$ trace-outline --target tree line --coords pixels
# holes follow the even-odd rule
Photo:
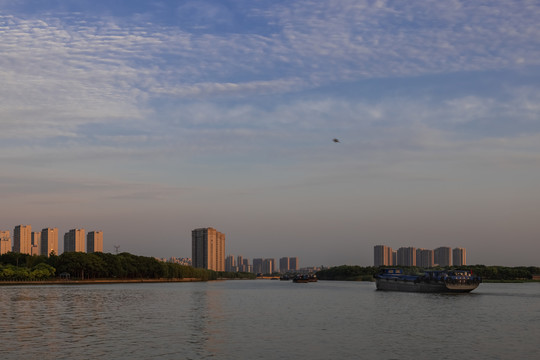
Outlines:
[[[427,269],[416,267],[402,267],[406,273],[420,273],[426,270],[460,269],[472,271],[475,276],[480,276],[483,280],[494,281],[504,281],[531,280],[533,276],[540,274],[540,267],[529,266],[529,267],[522,266],[518,267],[492,266],[478,265],[467,265],[469,266],[450,267]],[[317,277],[322,280],[351,280],[356,281],[360,280],[369,281],[373,280],[373,275],[379,273],[383,266],[379,267],[371,266],[366,267],[343,265],[324,269],[317,272]]]
[[[45,280],[58,277],[62,274],[71,279],[183,279],[192,278],[202,280],[214,280],[222,278],[255,278],[254,274],[242,273],[232,273],[220,272],[172,263],[163,262],[151,257],[133,255],[127,252],[116,254],[96,252],[97,253],[67,252],[58,255],[52,254],[48,257],[9,252],[0,256],[0,280],[32,281],[37,280]]]

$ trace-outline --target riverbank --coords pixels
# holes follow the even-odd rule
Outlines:
[[[209,281],[198,278],[178,278],[176,279],[98,279],[76,280],[55,279],[51,280],[35,281],[0,281],[0,286],[27,285],[81,285],[104,284],[134,283],[160,283],[183,282],[196,282]]]

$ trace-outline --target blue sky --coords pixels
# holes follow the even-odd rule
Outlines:
[[[114,251],[113,245],[120,245],[122,251],[151,256],[191,256],[190,232],[193,228],[211,226],[227,234],[226,252],[247,257],[299,256],[301,265],[373,264],[373,245],[468,248],[468,262],[499,265],[537,265],[540,248],[540,24],[540,5],[533,1],[149,1],[0,1],[0,204],[0,230],[12,230],[17,224],[31,224],[34,229],[57,226],[61,234],[74,227],[104,231],[105,251]]]

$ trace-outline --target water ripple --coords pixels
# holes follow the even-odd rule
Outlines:
[[[120,359],[263,359],[286,358],[335,359],[371,358],[384,359],[448,359],[470,357],[477,359],[534,358],[537,348],[536,336],[540,331],[540,284],[483,284],[475,293],[455,296],[428,294],[377,292],[371,283],[323,282],[304,284],[260,280],[178,284],[126,284],[83,286],[32,286],[0,287],[0,360],[25,358],[56,359],[84,359],[97,358]]]

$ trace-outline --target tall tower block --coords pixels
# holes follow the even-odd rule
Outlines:
[[[222,233],[213,228],[210,227],[206,228],[200,228],[192,230],[192,262],[194,267],[199,268],[203,268],[216,271],[225,271],[225,234]]]

